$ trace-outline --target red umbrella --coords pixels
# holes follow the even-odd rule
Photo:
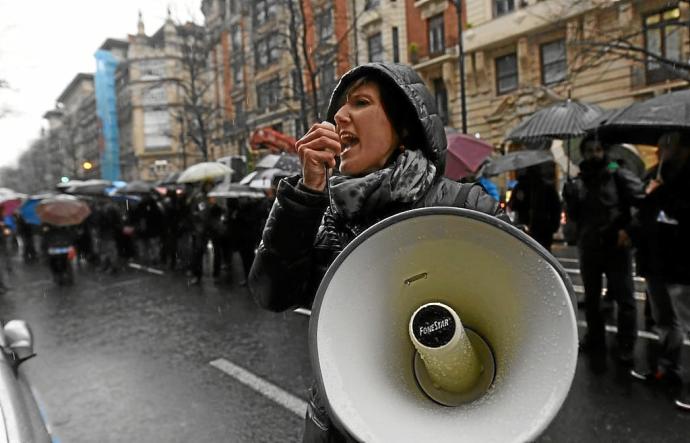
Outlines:
[[[493,146],[487,142],[466,134],[458,133],[447,134],[448,146],[446,158],[445,176],[453,180],[458,180],[464,177],[474,174],[487,157],[489,157],[493,150]]]
[[[42,222],[58,226],[70,226],[82,223],[89,215],[91,211],[88,205],[83,201],[71,195],[59,195],[59,196],[48,198],[40,202],[36,208],[36,213]]]
[[[10,215],[22,204],[22,199],[19,197],[11,197],[4,200],[0,199],[0,214],[5,216]]]

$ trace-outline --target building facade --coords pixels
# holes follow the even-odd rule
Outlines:
[[[498,145],[502,143],[507,132],[532,113],[556,101],[572,98],[611,109],[676,89],[688,87],[688,81],[678,74],[668,70],[655,58],[646,56],[645,51],[669,60],[687,60],[690,53],[689,33],[690,5],[685,1],[650,0],[646,1],[558,0],[537,1],[489,0],[467,0],[467,30],[464,35],[467,99],[469,130]]]

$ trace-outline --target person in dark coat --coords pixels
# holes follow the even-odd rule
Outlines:
[[[601,307],[602,289],[602,275],[606,275],[608,292],[618,304],[617,356],[620,363],[627,365],[632,364],[635,340],[637,335],[636,306],[632,273],[631,223],[634,210],[644,196],[642,182],[632,173],[609,162],[604,146],[595,137],[588,137],[580,144],[584,160],[580,164],[580,174],[577,179],[566,183],[563,193],[569,217],[578,224],[578,250],[581,274],[585,291],[585,311],[587,323],[587,332],[579,347],[590,356],[590,369],[598,373],[606,371],[606,351],[605,322]]]
[[[203,273],[203,258],[209,238],[208,223],[210,215],[210,208],[207,195],[213,186],[213,182],[206,180],[190,197],[190,205],[192,229],[192,240],[190,270],[192,274],[192,278],[188,281],[188,285],[200,285]]]
[[[553,236],[560,224],[561,206],[560,198],[553,184],[547,182],[542,174],[542,165],[536,165],[526,169],[519,177],[518,183],[513,190],[508,206],[517,214],[516,224],[527,226],[527,233],[550,252],[553,241]],[[554,163],[546,163],[552,167]]]
[[[654,322],[660,337],[660,351],[654,355],[657,359],[647,371],[630,371],[634,377],[652,381],[666,381],[679,386],[674,398],[676,406],[690,413],[690,393],[688,380],[684,379],[682,359],[683,340],[690,331],[690,135],[672,132],[662,135],[659,141],[660,160],[658,173],[649,183],[646,190],[647,194],[641,206],[638,216],[641,248],[646,254],[644,264]]]
[[[26,221],[19,211],[15,211],[14,217],[17,230],[17,235],[21,238],[23,246],[23,251],[22,256],[24,263],[34,263],[37,259],[37,253],[34,240],[34,233],[33,226]]]
[[[443,177],[446,140],[442,121],[435,109],[433,97],[415,71],[409,66],[378,63],[371,63],[354,68],[343,76],[334,91],[329,105],[326,122],[315,124],[297,143],[303,174],[285,179],[278,184],[277,192],[249,278],[250,292],[263,308],[277,312],[300,306],[310,307],[326,269],[349,242],[366,229],[382,219],[409,209],[433,206],[456,206],[494,214],[499,213],[498,204],[476,184],[459,184]],[[317,389],[312,388],[305,424],[304,441],[345,441],[347,436],[330,421],[323,399]],[[340,157],[339,175],[328,176],[324,164],[332,171]]]

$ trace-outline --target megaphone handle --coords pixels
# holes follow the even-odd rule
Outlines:
[[[335,214],[335,211],[333,207],[332,197],[331,192],[329,176],[329,169],[328,164],[324,162],[325,173],[326,181],[326,189],[328,196],[329,202],[329,206],[332,214]]]

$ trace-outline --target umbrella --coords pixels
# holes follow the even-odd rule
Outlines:
[[[25,200],[19,208],[19,215],[28,223],[34,225],[40,225],[41,221],[36,212],[36,207],[41,201],[41,199],[28,198],[30,199]]]
[[[22,203],[22,197],[10,197],[8,198],[0,198],[0,214],[7,215],[11,215]]]
[[[91,212],[89,206],[83,201],[73,196],[67,195],[58,195],[41,201],[36,208],[36,213],[42,222],[52,224],[58,226],[69,226],[79,224],[85,220]]]
[[[520,169],[554,160],[553,154],[549,151],[539,150],[523,150],[509,153],[500,157],[492,158],[482,169],[481,174],[485,176],[494,176],[504,172]]]
[[[220,177],[231,174],[233,171],[230,167],[218,162],[202,162],[189,167],[181,174],[177,180],[177,183],[191,183],[214,179]]]
[[[74,179],[76,180],[70,180],[66,182],[61,182],[56,185],[57,190],[66,190],[74,186],[78,186],[84,182],[82,180],[78,180]]]
[[[518,141],[522,142],[538,139],[566,139],[585,134],[588,125],[603,113],[602,108],[568,99],[537,111],[518,125],[508,133],[506,140]]]
[[[161,185],[177,184],[177,181],[181,174],[180,172],[171,172],[163,179],[157,182],[156,184],[160,186]]]
[[[225,198],[240,198],[261,199],[266,198],[266,194],[262,191],[252,187],[247,184],[231,183],[224,182],[218,185],[210,191],[208,195],[210,197]]]
[[[640,178],[643,178],[646,172],[646,166],[640,155],[638,150],[635,146],[628,144],[614,144],[608,148],[608,158],[613,161],[616,161],[620,166],[629,170]]]
[[[95,179],[91,179],[85,181],[81,183],[76,184],[67,188],[66,192],[69,194],[86,195],[104,195],[107,189],[113,186],[112,182],[108,180]]]
[[[126,184],[126,185],[115,190],[114,193],[121,194],[148,194],[155,191],[155,187],[152,185],[143,181],[136,180],[131,182]]]
[[[445,176],[456,181],[464,177],[474,174],[480,166],[493,150],[493,145],[469,135],[458,133],[447,134],[448,146],[446,158]]]
[[[240,181],[240,184],[248,184],[251,188],[262,189],[269,189],[275,187],[274,185],[279,179],[293,175],[290,172],[275,168],[265,169],[266,170],[254,171]]]
[[[301,173],[302,169],[300,161],[298,156],[294,154],[288,154],[284,153],[280,155],[274,154],[270,154],[261,159],[256,166],[256,169],[265,169],[274,168],[283,170],[293,174]]]
[[[611,112],[589,125],[589,129],[594,130],[602,140],[609,142],[628,143],[656,145],[660,136],[665,132],[672,131],[679,131],[690,135],[690,89],[669,93],[644,101],[634,103],[615,111]]]

